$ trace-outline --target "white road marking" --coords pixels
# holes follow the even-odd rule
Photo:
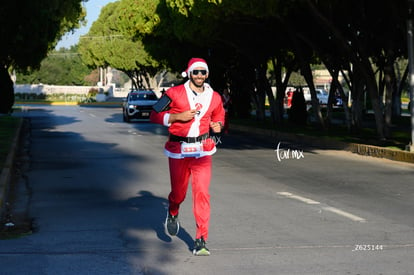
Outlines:
[[[334,207],[326,206],[327,207],[322,207],[322,210],[328,211],[344,217],[357,222],[366,222],[366,219],[362,218],[358,216]],[[317,201],[290,193],[291,192],[277,192],[278,195],[283,196],[287,198],[293,199],[312,205],[320,205],[321,203]]]
[[[323,207],[324,210],[337,214],[350,219],[354,221],[361,222],[366,222],[366,220],[365,219],[358,216],[357,216],[345,211],[332,207]]]
[[[287,192],[279,192],[276,194],[283,196],[293,199],[298,200],[307,204],[320,204],[320,202],[315,201],[301,196],[295,195],[291,193]]]

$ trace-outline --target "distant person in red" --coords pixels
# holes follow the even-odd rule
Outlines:
[[[292,93],[291,89],[289,89],[289,91],[287,93],[287,107],[290,108],[292,104],[293,91]]]
[[[182,77],[188,77],[188,81],[181,85],[173,87],[167,90],[164,95],[169,103],[166,109],[158,112],[152,110],[151,121],[155,123],[162,124],[169,127],[169,138],[165,145],[164,151],[169,160],[171,191],[168,197],[169,207],[165,224],[167,232],[173,236],[178,234],[179,228],[178,214],[180,205],[185,199],[189,181],[191,176],[193,205],[193,209],[196,225],[196,235],[193,255],[211,255],[206,246],[206,242],[208,238],[208,234],[210,215],[210,200],[209,187],[211,178],[212,156],[216,151],[215,142],[209,136],[210,130],[215,133],[221,132],[224,122],[225,113],[221,97],[218,93],[214,91],[206,81],[209,75],[209,69],[205,60],[200,58],[191,58]]]

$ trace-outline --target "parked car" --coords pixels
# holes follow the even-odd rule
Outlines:
[[[329,104],[328,103],[328,100],[329,94],[326,90],[320,89],[316,89],[316,94],[320,104],[325,105]]]
[[[152,110],[152,106],[158,101],[158,98],[154,92],[150,90],[140,90],[138,91],[134,90],[129,92],[126,98],[123,103],[122,107],[123,113],[123,120],[128,123],[132,119],[149,119],[150,114]]]
[[[328,100],[329,94],[326,90],[317,88],[319,89],[315,89],[316,93],[319,103],[323,105],[327,105],[328,104]],[[305,88],[303,89],[305,100],[308,103],[312,102],[311,101],[311,96],[309,88]]]

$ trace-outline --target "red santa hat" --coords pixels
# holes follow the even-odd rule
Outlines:
[[[184,77],[187,77],[194,68],[201,67],[205,69],[206,69],[207,72],[209,72],[208,66],[205,60],[201,58],[191,58],[189,62],[188,61],[188,66],[186,70],[181,74],[183,78]]]

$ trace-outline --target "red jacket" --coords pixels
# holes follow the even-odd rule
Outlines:
[[[171,98],[170,109],[159,113],[152,111],[150,118],[152,122],[164,125],[169,127],[169,132],[174,135],[182,137],[197,137],[210,132],[210,122],[221,122],[224,126],[224,119],[225,113],[222,102],[221,96],[211,88],[208,84],[204,83],[204,92],[196,96],[189,86],[189,80],[185,84],[173,87],[167,90],[166,94]],[[195,116],[195,118],[187,122],[175,122],[169,125],[168,120],[170,113],[179,113],[192,109],[197,109],[200,113]],[[181,146],[180,142],[174,142],[168,141],[165,145],[165,154],[170,157],[175,158],[182,158],[181,153]],[[210,138],[202,141],[203,145],[203,151],[202,156],[207,155],[211,155],[215,153],[216,149],[214,141]]]

